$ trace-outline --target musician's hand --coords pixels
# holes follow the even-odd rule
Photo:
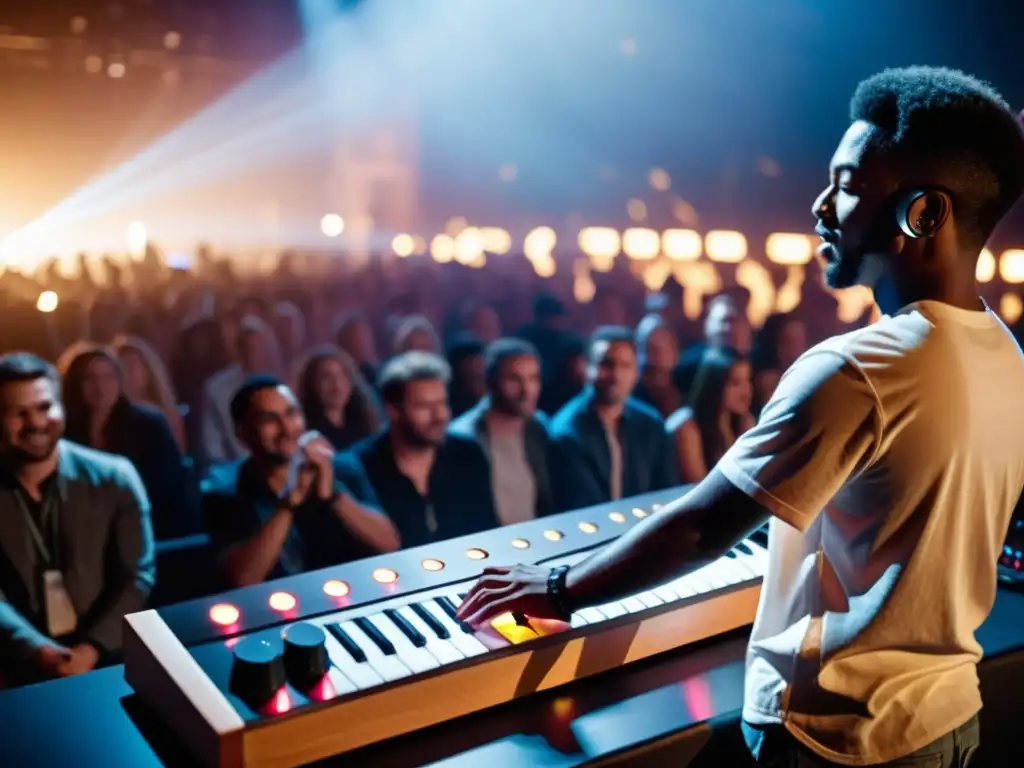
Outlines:
[[[520,564],[512,567],[486,567],[481,577],[472,588],[458,609],[459,619],[473,626],[479,627],[495,617],[507,612],[519,612],[531,618],[558,619],[547,593],[547,584],[550,572],[550,567]]]

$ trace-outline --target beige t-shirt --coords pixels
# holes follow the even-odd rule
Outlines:
[[[744,718],[753,724],[783,723],[793,736],[824,758],[845,765],[870,765],[900,758],[969,720],[981,707],[976,665],[982,654],[974,633],[991,610],[995,596],[997,559],[1024,480],[1024,357],[1007,329],[992,312],[970,312],[934,302],[920,302],[871,326],[829,340],[806,353],[785,374],[755,428],[739,439],[723,458],[718,468],[736,485],[772,511],[769,562],[747,655]]]

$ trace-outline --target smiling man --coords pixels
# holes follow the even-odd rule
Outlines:
[[[760,763],[791,766],[892,765],[966,766],[978,745],[977,713],[981,706],[976,667],[982,653],[974,633],[992,608],[996,587],[995,562],[1024,480],[1024,410],[1014,401],[1024,389],[1024,359],[1005,326],[978,298],[974,275],[979,251],[1024,188],[1024,137],[1015,115],[991,88],[959,72],[931,67],[885,71],[860,84],[851,102],[851,123],[832,159],[828,185],[814,204],[829,285],[869,285],[886,317],[869,327],[830,339],[805,353],[785,374],[756,427],[739,439],[701,485],[572,569],[525,566],[488,569],[460,607],[461,618],[477,624],[505,610],[565,620],[573,611],[653,587],[721,556],[764,521],[771,519],[769,564],[747,656],[744,731],[753,753]]]

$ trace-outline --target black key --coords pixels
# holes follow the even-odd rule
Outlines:
[[[767,528],[762,528],[750,535],[750,540],[759,545],[766,548],[768,547],[768,533]]]
[[[725,556],[729,558],[735,559],[737,556],[735,550],[731,550],[727,552]]]
[[[416,648],[422,648],[426,646],[427,642],[426,638],[404,617],[394,609],[386,609],[384,613],[412,643]]]
[[[396,651],[393,645],[368,618],[364,617],[353,619],[353,623],[372,640],[385,655],[396,655]]]
[[[532,629],[527,618],[524,613],[518,612],[513,612],[512,616],[517,626],[524,627]]]
[[[753,555],[753,551],[750,548],[745,542],[740,542],[742,543],[737,544],[735,548],[747,555]]]
[[[367,659],[366,655],[358,645],[344,629],[338,624],[332,624],[327,626],[327,630],[337,639],[342,646],[357,663],[366,663]]]
[[[464,601],[468,595],[468,591],[467,593],[459,593],[459,597],[461,601]]]
[[[441,596],[434,599],[449,617],[458,624],[463,631],[468,634],[473,634],[474,630],[468,625],[457,618],[457,608],[453,602],[446,596]]]
[[[439,639],[446,640],[450,639],[450,634],[443,624],[433,615],[433,613],[420,604],[412,604],[409,607],[435,634]]]

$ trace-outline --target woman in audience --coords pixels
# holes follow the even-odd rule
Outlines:
[[[169,423],[179,447],[184,450],[186,444],[183,419],[179,410],[178,401],[170,381],[168,372],[163,362],[148,344],[139,337],[122,335],[116,338],[113,343],[113,348],[118,358],[123,374],[124,393],[131,402],[152,407],[160,411]]]
[[[755,338],[751,355],[751,362],[753,366],[754,404],[754,412],[758,413],[771,397],[782,375],[807,348],[807,328],[804,322],[798,319],[794,313],[777,313],[768,317]]]
[[[382,424],[381,410],[374,392],[359,372],[349,356],[335,347],[324,346],[313,350],[300,369],[296,389],[309,429],[322,433],[338,451],[344,450],[360,440],[380,431]]]
[[[59,362],[62,379],[62,397],[66,414],[65,438],[80,444],[126,457],[138,471],[150,499],[153,527],[157,540],[169,539],[201,532],[196,489],[192,487],[184,461],[166,418],[157,410],[145,405],[132,404],[124,392],[123,373],[115,353],[103,347],[78,344],[64,354]]]
[[[701,481],[739,436],[755,424],[750,411],[752,398],[751,367],[745,358],[730,350],[709,350],[701,360],[689,396],[690,405],[679,409],[666,423],[666,428],[674,437],[680,476],[684,483],[695,483]]]

